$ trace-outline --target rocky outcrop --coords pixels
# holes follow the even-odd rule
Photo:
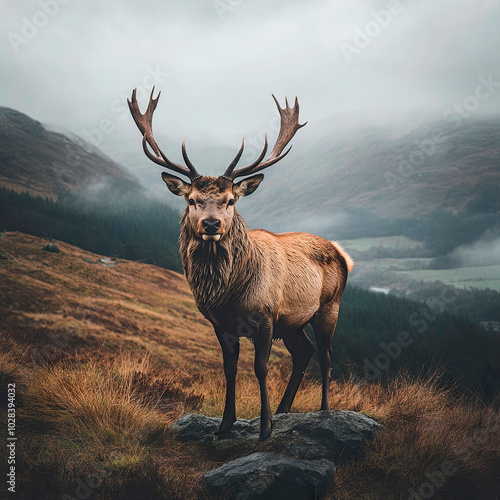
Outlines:
[[[270,439],[266,443],[266,447],[278,452],[290,454],[305,459],[328,459],[337,463],[341,457],[345,459],[354,456],[359,456],[362,452],[366,441],[372,439],[380,426],[376,421],[365,415],[351,411],[335,410],[306,413],[295,413],[275,415],[273,419],[273,432]],[[214,434],[222,419],[196,414],[190,414],[182,417],[175,422],[172,429],[177,432],[178,438],[183,441],[198,441],[204,443],[211,443],[222,448],[235,447],[243,441],[251,441],[258,446],[259,425],[260,419],[238,420],[234,425],[231,433],[226,436],[218,437]]]
[[[242,500],[249,500],[266,498],[275,500],[314,499],[322,496],[325,492],[328,485],[333,481],[335,465],[327,460],[309,460],[299,459],[278,453],[266,452],[260,452],[234,460],[206,474],[204,478],[209,490],[215,494],[224,494],[231,498]]]
[[[238,420],[229,434],[225,436],[214,436],[222,419],[196,414],[186,415],[177,420],[172,427],[180,441],[196,441],[221,451],[248,452],[248,456],[236,459],[206,474],[204,478],[210,490],[220,495],[231,493],[230,497],[239,499],[276,498],[298,499],[321,498],[322,493],[332,480],[336,465],[347,459],[360,457],[364,450],[366,442],[374,438],[375,432],[381,428],[380,424],[368,416],[351,411],[331,410],[303,414],[295,413],[275,415],[273,419],[273,434],[264,444],[258,441],[260,419]]]
[[[60,251],[60,250],[56,244],[52,243],[49,243],[43,247],[43,250],[49,252],[55,253],[59,253]]]

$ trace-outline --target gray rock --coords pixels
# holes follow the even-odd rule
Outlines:
[[[111,267],[116,266],[116,262],[112,261],[111,259],[105,258],[100,258],[99,261],[102,265],[104,267]]]
[[[182,441],[198,441],[204,443],[228,442],[226,438],[238,440],[244,439],[257,440],[259,429],[259,425],[260,419],[258,418],[248,420],[242,419],[238,420],[234,424],[232,431],[228,436],[215,436],[215,432],[218,428],[222,419],[219,417],[209,417],[199,414],[187,414],[180,418],[173,424],[172,428],[177,434],[178,439]]]
[[[60,249],[53,243],[49,243],[43,247],[43,250],[49,252],[55,253],[59,253],[60,251]]]
[[[229,462],[220,467],[209,472],[203,478],[211,492],[218,495],[226,495],[233,500],[251,500],[262,499],[285,500],[304,500],[321,498],[329,484],[334,480],[335,465],[327,460],[303,460],[276,453],[266,452],[259,452]]]
[[[214,437],[213,435],[220,423],[221,418],[211,417],[207,417],[201,414],[188,414],[181,417],[172,425],[172,429],[177,433],[177,437],[182,441],[200,441],[204,442],[213,441]]]
[[[380,424],[368,416],[353,411],[332,410],[303,414],[281,414],[274,417],[276,433],[273,437],[275,444],[279,446],[280,451],[292,453],[302,458],[316,459],[325,458],[332,460],[338,463],[341,458],[345,460],[352,457],[357,457],[362,454],[366,441],[374,439],[376,430],[381,428]]]
[[[363,452],[366,441],[374,438],[376,431],[382,427],[376,421],[365,415],[351,411],[332,410],[307,413],[276,414],[273,419],[274,424],[272,436],[264,443],[258,443],[259,427],[260,418],[237,421],[228,435],[219,437],[214,435],[222,418],[207,417],[199,414],[184,415],[171,428],[178,433],[178,439],[185,441],[198,441],[204,443],[209,443],[221,448],[240,448],[243,441],[250,443],[254,449],[272,449],[273,451],[291,454],[303,459],[327,459],[337,463],[342,459],[360,456]]]

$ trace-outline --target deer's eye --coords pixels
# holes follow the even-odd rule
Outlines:
[[[235,204],[235,200],[234,199],[230,199],[228,202],[228,206],[233,206]]]
[[[195,206],[196,204],[194,200],[195,199],[190,198],[188,201],[189,205],[191,206]]]

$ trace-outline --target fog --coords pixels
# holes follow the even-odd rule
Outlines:
[[[500,72],[498,56],[500,43],[500,0],[477,0],[403,1],[395,0],[314,0],[310,2],[255,0],[192,0],[181,2],[69,0],[26,0],[22,2],[4,2],[0,24],[2,35],[0,105],[15,108],[42,122],[63,127],[83,137],[126,164],[127,158],[115,156],[139,136],[124,101],[135,86],[143,108],[152,84],[163,93],[155,117],[155,130],[172,137],[223,141],[237,148],[242,135],[254,134],[273,123],[277,113],[270,94],[275,93],[279,98],[299,96],[302,120],[308,120],[311,130],[332,118],[341,122],[355,119],[362,123],[418,122],[441,118],[446,110],[474,95],[480,77],[493,79],[492,92],[474,108],[475,115],[498,114],[500,107]]]
[[[457,247],[452,253],[453,260],[461,264],[461,266],[476,266],[495,265],[500,264],[500,237],[491,235],[488,237],[484,237],[470,245],[465,245]]]

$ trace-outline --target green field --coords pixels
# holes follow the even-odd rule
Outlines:
[[[396,236],[376,237],[372,237],[353,239],[348,239],[340,241],[343,247],[347,249],[351,249],[361,251],[365,251],[371,248],[380,246],[386,248],[407,249],[414,248],[422,244],[420,242],[401,235]]]
[[[495,290],[500,291],[500,264],[495,265],[479,266],[450,269],[438,269],[432,270],[426,269],[422,270],[402,271],[398,271],[398,274],[404,275],[416,280],[429,281],[441,281],[442,283],[452,285],[456,287],[463,288],[471,287],[484,289],[489,288]]]
[[[363,263],[371,268],[382,272],[391,271],[400,276],[402,281],[409,278],[419,281],[440,281],[445,284],[463,288],[477,288],[482,289],[489,288],[500,292],[500,264],[481,266],[471,266],[449,269],[427,269],[431,262],[432,258],[400,258],[390,257],[364,261],[360,258],[358,266]],[[380,246],[385,248],[406,249],[414,248],[422,243],[404,236],[397,236],[361,238],[357,239],[344,240],[340,242],[347,250],[367,251],[371,248]],[[365,282],[358,282],[359,286],[377,286],[377,283]]]
[[[432,260],[431,258],[399,258],[392,257],[386,258],[373,259],[369,262],[374,264],[378,268],[383,270],[398,271],[418,271],[423,269],[426,270]]]

